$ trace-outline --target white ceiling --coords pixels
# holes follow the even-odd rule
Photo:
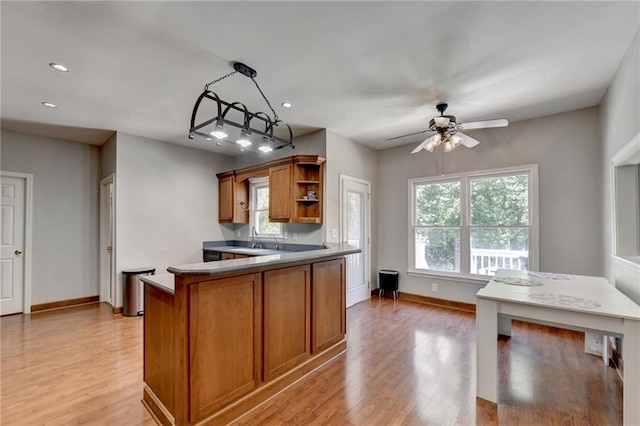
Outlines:
[[[219,151],[211,142],[187,139],[192,109],[205,84],[231,71],[233,61],[244,62],[259,71],[256,79],[280,116],[292,126],[298,136],[322,127],[379,150],[420,140],[420,135],[387,142],[388,138],[425,129],[438,101],[448,101],[450,113],[465,121],[502,117],[515,121],[598,105],[640,24],[639,2],[362,2],[226,2],[154,1],[132,2],[0,2],[1,25],[1,115],[3,128],[59,135],[56,130],[64,129],[63,138],[99,144],[114,130],[155,139]],[[244,102],[252,112],[269,110],[251,81],[239,73],[210,87],[224,100]],[[72,71],[59,74],[47,65],[51,62],[64,63]],[[43,108],[41,101],[55,102],[58,109]],[[295,106],[288,111],[279,105],[287,99]],[[67,127],[82,128],[76,134]]]

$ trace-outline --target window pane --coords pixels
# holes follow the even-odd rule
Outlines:
[[[529,221],[528,198],[528,175],[518,175],[482,178],[475,178],[470,180],[471,192],[471,225],[527,225]]]
[[[259,234],[281,234],[281,223],[273,223],[269,222],[269,216],[268,211],[259,211],[255,213],[256,232]]]
[[[265,187],[259,187],[256,189],[257,201],[257,210],[267,210],[269,207],[269,187],[267,186]]]
[[[460,182],[447,182],[445,183],[421,184],[415,184],[415,201],[416,225],[421,226],[460,226],[460,205],[461,189]]]
[[[460,247],[460,232],[459,228],[419,228],[415,230],[415,267],[419,269],[426,269],[453,272],[460,272],[460,263],[459,259]]]
[[[529,251],[528,228],[471,228],[470,232],[471,238],[471,256],[470,273],[484,275],[493,275],[497,269],[505,269],[528,270]]]

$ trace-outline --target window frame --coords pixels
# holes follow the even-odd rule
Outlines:
[[[491,275],[470,274],[471,246],[470,236],[471,232],[471,180],[475,178],[485,178],[527,174],[528,180],[529,223],[527,227],[529,231],[529,247],[528,270],[536,272],[539,268],[539,222],[538,207],[539,203],[538,190],[538,164],[529,164],[525,165],[450,174],[443,176],[437,176],[408,179],[409,214],[408,221],[408,274],[422,276],[431,276],[443,278],[456,278],[473,282],[480,280],[485,282],[491,279]],[[415,185],[454,182],[459,180],[461,197],[460,204],[460,272],[454,272],[419,269],[415,267],[415,231],[417,227]]]
[[[259,226],[256,222],[256,217],[257,213],[266,211],[268,215],[268,207],[265,209],[258,209],[257,194],[258,190],[262,188],[269,187],[269,177],[261,177],[259,178],[251,178],[249,181],[249,192],[250,196],[249,203],[250,207],[249,212],[249,221],[250,229],[256,228],[256,235],[259,239],[261,237],[270,238],[268,237],[284,238],[284,228],[282,223],[278,222],[268,222],[278,226],[279,232],[278,233],[260,232]]]

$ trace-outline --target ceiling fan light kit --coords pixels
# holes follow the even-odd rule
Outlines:
[[[392,140],[428,132],[436,132],[427,138],[410,153],[414,154],[422,150],[433,152],[436,147],[443,145],[443,152],[450,152],[460,145],[471,148],[479,144],[480,142],[461,132],[461,130],[486,128],[503,127],[509,126],[508,120],[504,119],[495,119],[464,123],[458,123],[456,117],[452,115],[445,115],[444,113],[448,107],[448,103],[439,103],[436,108],[440,115],[434,117],[430,120],[428,129],[418,132],[391,138],[386,140]]]
[[[188,138],[193,139],[197,136],[211,141],[211,135],[220,141],[215,144],[220,146],[223,142],[239,145],[241,151],[251,150],[265,153],[286,147],[294,149],[292,131],[290,126],[280,119],[256,81],[257,71],[245,64],[235,61],[233,71],[205,85],[204,90],[195,103],[192,113]],[[250,112],[245,105],[239,102],[228,102],[223,100],[214,92],[209,90],[210,86],[235,74],[239,73],[251,79],[271,111],[272,115],[262,112]],[[253,134],[261,136],[260,148],[254,149],[250,137]],[[230,137],[228,127],[240,129],[239,137]],[[207,117],[204,121],[196,122],[199,115]],[[273,134],[280,129],[280,135]],[[213,106],[209,111],[205,108]]]

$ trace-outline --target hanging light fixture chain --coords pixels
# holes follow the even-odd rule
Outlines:
[[[251,79],[254,83],[260,93],[267,104],[271,110],[274,116],[274,122],[278,122],[278,116],[267,98],[258,84],[256,80],[252,77]]]
[[[205,85],[204,90],[207,91],[209,87],[210,86],[233,75],[237,73],[239,71],[233,71]]]

